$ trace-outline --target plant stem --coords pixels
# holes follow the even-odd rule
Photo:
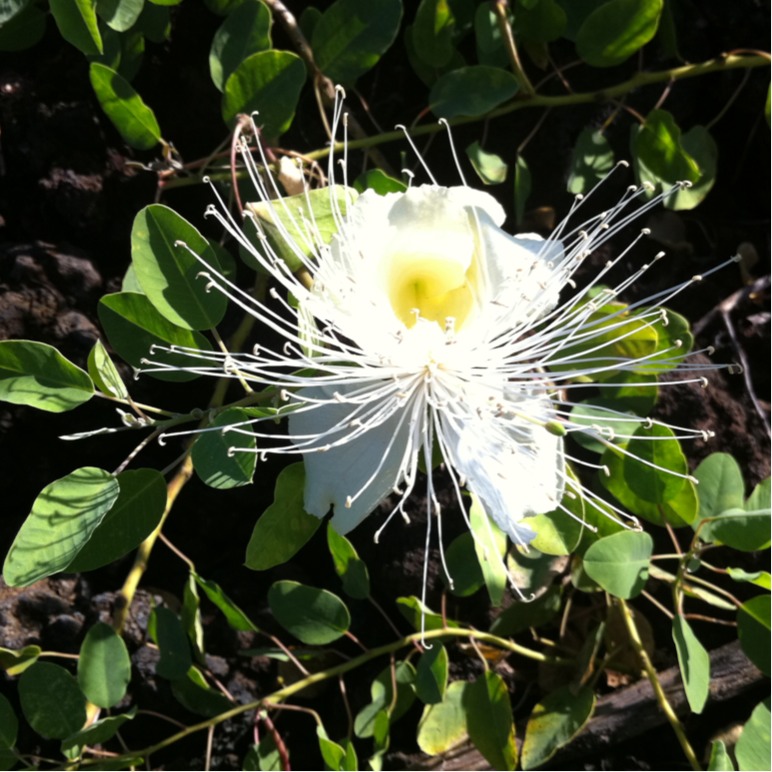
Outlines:
[[[443,628],[419,633],[415,633],[379,647],[374,648],[346,662],[312,674],[303,679],[282,688],[258,700],[235,707],[203,722],[187,727],[179,732],[143,749],[125,754],[126,758],[146,757],[195,733],[207,730],[211,727],[244,713],[255,711],[263,707],[271,707],[315,684],[325,681],[351,671],[376,658],[419,643],[424,639],[447,638],[470,638],[490,644],[535,661],[547,664],[564,667],[575,665],[574,660],[551,656],[529,649],[514,642],[488,633],[472,629],[454,628]],[[80,766],[88,768],[90,760],[84,760]]]
[[[505,0],[496,0],[493,4],[493,10],[502,35],[506,44],[507,52],[513,72],[522,92],[530,97],[534,96],[536,92],[522,66],[511,26],[507,13],[509,3]]]
[[[681,723],[669,702],[665,693],[658,679],[656,671],[644,647],[629,607],[623,599],[617,598],[620,610],[633,646],[649,681],[653,688],[658,705],[671,725],[692,769],[700,772],[701,766],[692,747],[691,746]]]

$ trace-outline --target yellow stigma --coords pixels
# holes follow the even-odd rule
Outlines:
[[[404,252],[391,256],[387,278],[387,291],[394,313],[409,329],[415,324],[418,317],[439,323],[444,329],[447,318],[453,318],[456,331],[462,326],[473,306],[474,301],[473,284],[474,260],[466,266],[461,262],[441,254],[411,253]]]

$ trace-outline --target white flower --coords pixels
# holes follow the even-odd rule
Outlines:
[[[260,418],[234,429],[258,437],[258,452],[302,453],[306,470],[305,508],[320,518],[333,509],[332,523],[341,534],[350,531],[391,494],[397,495],[392,515],[401,512],[417,481],[420,462],[430,471],[437,449],[456,490],[460,508],[467,517],[462,485],[475,495],[494,522],[516,543],[526,544],[534,537],[527,518],[559,508],[564,494],[598,497],[581,488],[567,469],[566,433],[582,432],[608,444],[611,438],[603,417],[638,427],[643,419],[608,410],[591,425],[571,420],[571,391],[590,379],[645,369],[689,368],[682,340],[657,348],[655,331],[669,322],[662,305],[691,281],[629,307],[614,301],[648,268],[644,266],[613,288],[574,290],[571,277],[586,257],[665,196],[646,202],[641,189],[629,188],[614,208],[586,220],[580,228],[570,229],[575,210],[548,241],[534,234],[511,236],[501,229],[506,214],[492,196],[463,185],[449,188],[429,183],[382,196],[369,190],[339,207],[340,189],[331,187],[329,203],[338,228],[331,242],[326,244],[303,197],[284,199],[269,174],[267,183],[247,151],[244,156],[261,202],[247,209],[249,237],[222,207],[210,210],[287,294],[274,290],[270,302],[257,301],[211,270],[210,281],[281,339],[278,348],[256,347],[251,354],[198,354],[214,363],[195,370],[228,375],[280,390],[289,414],[287,434],[259,430]],[[312,282],[297,277],[272,247],[255,212],[266,214]],[[429,524],[439,511],[431,472],[427,475]],[[627,250],[600,271],[596,284],[627,254]],[[678,436],[700,436],[701,431],[679,430]],[[573,210],[587,205],[578,197]]]

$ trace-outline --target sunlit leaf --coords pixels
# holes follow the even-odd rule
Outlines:
[[[576,40],[577,51],[583,60],[594,67],[609,67],[622,63],[653,38],[656,33],[663,5],[663,0],[609,0],[587,16],[578,30]]]
[[[586,194],[614,168],[614,152],[604,135],[600,130],[583,129],[579,136],[573,150],[570,171],[567,183],[567,191],[573,194]]]
[[[73,409],[89,400],[94,394],[93,383],[87,373],[67,360],[52,346],[34,341],[16,340],[0,341],[0,400],[21,405],[26,405],[50,412],[62,412]]]
[[[95,2],[91,0],[49,0],[50,9],[60,33],[65,40],[87,55],[101,54],[103,49],[95,8]]]
[[[258,631],[257,627],[252,621],[228,596],[216,582],[204,579],[193,571],[192,575],[197,583],[204,591],[209,599],[224,615],[228,623],[234,630],[241,631]]]
[[[672,634],[676,649],[680,669],[685,691],[690,708],[695,713],[701,713],[709,696],[710,676],[710,657],[706,649],[693,632],[687,620],[682,615],[678,615],[673,618]]]
[[[424,651],[419,660],[416,671],[416,691],[418,698],[427,704],[439,703],[445,698],[448,678],[448,656],[446,648],[440,644],[436,644]]]
[[[649,563],[653,549],[653,541],[650,535],[644,532],[630,531],[621,531],[599,540],[589,547],[584,556],[584,568],[588,575],[609,593],[618,597],[626,599],[634,597],[640,593],[648,579]]]
[[[274,501],[257,520],[247,546],[245,565],[254,570],[265,570],[286,562],[296,554],[318,529],[322,522],[320,518],[306,513],[303,504],[305,477],[303,463],[295,463],[282,470],[277,477],[274,494]]]
[[[379,673],[372,683],[370,691],[371,701],[356,715],[354,723],[354,732],[356,736],[362,738],[373,737],[377,731],[378,715],[383,711],[391,724],[401,717],[411,706],[415,698],[414,684],[416,675],[414,668],[409,662],[396,662],[393,672],[391,667],[387,667]],[[396,700],[394,694],[394,686],[395,682],[397,691]]]
[[[327,533],[327,540],[328,546],[336,573],[342,579],[344,592],[351,597],[357,599],[364,599],[370,596],[370,587],[367,566],[359,557],[351,542],[344,536],[340,534],[328,522]]]
[[[590,719],[595,707],[595,695],[591,687],[585,686],[575,689],[570,686],[561,686],[541,700],[533,709],[527,724],[521,759],[522,769],[527,770],[538,768],[548,760],[562,747],[572,740],[582,729]]]
[[[770,676],[770,631],[771,627],[770,618],[770,607],[771,603],[770,594],[756,596],[745,602],[738,611],[737,619],[738,627],[738,637],[743,650],[751,661],[766,675]]]
[[[507,165],[500,156],[484,151],[478,142],[476,141],[466,148],[466,154],[481,181],[487,185],[501,184],[505,181],[508,171]]]
[[[276,138],[288,129],[293,119],[300,92],[306,80],[306,68],[301,58],[290,52],[271,49],[253,54],[242,61],[225,82],[221,116],[228,125],[233,125],[238,115],[257,112],[256,121],[268,138]]]
[[[27,585],[66,568],[87,542],[105,515],[119,496],[119,481],[110,473],[94,467],[83,467],[51,483],[42,490],[33,504],[32,510],[22,525],[6,557],[3,572],[5,580],[11,586]]]
[[[771,749],[770,730],[770,697],[757,705],[745,725],[735,748],[735,752],[740,772],[750,772],[754,770],[765,770],[769,765]]]
[[[443,700],[439,703],[426,705],[418,726],[417,742],[422,751],[430,755],[436,755],[449,750],[463,741],[467,736],[466,711],[464,705],[464,693],[469,684],[465,681],[453,681],[448,687]]]
[[[153,111],[146,104],[130,84],[114,70],[98,62],[92,62],[90,66],[90,78],[92,86],[103,110],[126,142],[133,147],[142,150],[150,149],[158,143],[161,137],[160,127]]]
[[[88,631],[82,644],[78,661],[78,684],[91,703],[103,708],[110,708],[117,704],[124,696],[131,676],[131,662],[126,645],[120,635],[109,625],[99,621]]]

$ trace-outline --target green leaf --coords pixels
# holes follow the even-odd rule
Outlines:
[[[168,8],[150,2],[145,5],[138,21],[134,28],[135,31],[139,31],[149,40],[156,43],[163,43],[169,39],[171,34],[171,26],[170,13]]]
[[[34,5],[28,4],[30,0],[15,1],[8,0],[0,5],[0,51],[10,52],[23,50],[32,47],[40,41],[45,33],[46,21],[46,13]],[[14,15],[10,18],[6,15],[10,12]]]
[[[472,165],[481,181],[486,185],[493,185],[502,183],[505,181],[508,171],[507,164],[503,161],[501,157],[495,154],[485,152],[477,141],[466,147],[466,153]]]
[[[631,146],[636,174],[640,182],[651,186],[648,195],[652,196],[661,191],[666,191],[679,182],[685,181],[691,183],[691,187],[681,188],[667,197],[664,205],[671,209],[690,209],[700,203],[712,187],[715,180],[717,157],[716,144],[707,130],[701,126],[696,126],[683,135],[670,112],[655,109],[647,116],[644,125],[632,129]]]
[[[175,381],[187,381],[199,376],[183,368],[201,367],[207,364],[189,355],[167,351],[153,353],[153,346],[188,348],[211,352],[211,346],[204,336],[168,321],[153,305],[146,295],[134,292],[121,292],[103,296],[99,302],[98,316],[112,346],[122,358],[135,368],[150,369],[150,356],[157,362],[161,362],[173,369],[161,369],[148,373],[160,380]]]
[[[16,650],[0,647],[0,666],[6,673],[10,677],[15,676],[20,674],[37,661],[42,650],[38,645],[27,645],[20,649]]]
[[[771,600],[768,594],[756,596],[743,603],[737,614],[738,636],[742,649],[748,657],[765,675],[770,676],[770,668],[770,608]]]
[[[144,0],[97,0],[96,7],[97,14],[104,20],[111,29],[117,32],[125,32],[131,28],[137,21],[144,7]]]
[[[386,173],[379,169],[370,169],[359,176],[355,181],[353,187],[360,194],[367,189],[372,190],[380,195],[384,195],[394,192],[400,193],[407,190],[407,186],[400,180],[390,177]]]
[[[536,535],[532,543],[533,547],[541,553],[554,556],[569,555],[575,552],[585,528],[585,503],[582,496],[564,496],[561,506],[548,513],[533,516],[526,521]],[[568,490],[573,491],[577,486],[577,478],[569,466],[566,471],[569,479],[569,485]]]
[[[441,629],[445,627],[459,627],[458,622],[450,619],[443,618],[442,615],[432,611],[426,606],[415,596],[397,597],[395,602],[399,611],[402,615],[411,625],[416,631],[424,629],[429,630]]]
[[[11,704],[4,695],[0,692],[0,750],[13,748],[16,742],[18,727],[18,720]]]
[[[699,482],[698,489],[700,505],[700,518],[712,517],[731,509],[740,509],[744,507],[744,499],[745,487],[740,467],[733,457],[726,453],[713,453],[700,463],[693,474]]]
[[[514,30],[518,39],[527,44],[545,44],[555,40],[560,37],[565,29],[567,21],[566,13],[556,0],[540,0],[537,3],[518,9],[514,22]]]
[[[114,562],[136,548],[158,525],[165,509],[167,497],[166,484],[162,475],[154,469],[138,469],[121,472],[117,477],[120,492],[114,504],[94,530],[90,537],[66,567],[69,572],[89,571]]]
[[[330,740],[323,726],[319,724],[316,729],[320,752],[325,764],[325,769],[334,770],[341,770],[345,769],[346,750],[339,744]]]
[[[513,636],[531,627],[537,628],[554,618],[559,612],[561,608],[562,594],[560,586],[552,585],[540,597],[527,603],[515,602],[503,611],[492,623],[490,632],[498,636]]]
[[[255,416],[254,411],[236,407],[226,409],[215,418],[207,429],[201,432],[196,439],[191,452],[192,462],[199,477],[209,486],[218,489],[227,489],[246,485],[252,482],[257,462],[256,443],[255,437],[247,433],[250,426],[240,426],[235,430],[228,431],[226,427],[243,424]],[[259,414],[266,415],[266,411],[258,411]]]
[[[304,263],[296,250],[306,257],[315,255],[319,244],[329,244],[338,229],[339,218],[346,215],[347,209],[358,197],[356,190],[340,185],[307,191],[303,194],[283,198],[280,205],[266,201],[247,203],[245,208],[256,216],[276,253],[293,273],[303,267]],[[313,223],[313,234],[309,233],[307,222]],[[247,260],[255,267],[261,267],[252,259]]]
[[[50,412],[63,412],[75,408],[89,400],[94,392],[93,384],[87,373],[67,360],[52,346],[34,341],[18,340],[0,341],[0,399],[17,405],[26,405]]]
[[[125,400],[128,398],[129,394],[124,382],[101,341],[97,340],[94,346],[89,353],[87,365],[89,374],[95,385],[103,394]]]
[[[447,651],[443,645],[435,643],[430,649],[426,649],[419,659],[416,674],[416,694],[425,704],[433,704],[442,702],[446,694],[448,678],[448,658]]]
[[[770,764],[771,745],[770,736],[770,697],[756,706],[745,725],[735,748],[739,769],[743,772],[754,770],[765,770]]]
[[[49,0],[50,9],[60,33],[65,40],[80,50],[87,56],[101,54],[103,50],[102,40],[99,32],[94,0]]]
[[[134,706],[128,711],[119,715],[106,717],[96,721],[84,729],[69,736],[62,741],[62,752],[66,754],[71,750],[77,750],[87,745],[92,746],[101,745],[115,736],[123,724],[135,717],[138,708]],[[123,768],[129,768],[130,764],[126,763]]]
[[[209,717],[214,717],[234,707],[233,703],[219,691],[214,689],[208,685],[205,678],[197,668],[192,665],[185,675],[171,681],[171,689],[176,700],[188,710],[198,715]]]
[[[534,707],[527,724],[521,759],[522,769],[527,770],[538,768],[551,758],[558,750],[572,740],[584,727],[592,716],[595,706],[595,695],[591,687],[585,686],[575,689],[570,686],[562,686],[550,693]]]
[[[86,720],[86,698],[80,690],[74,677],[65,669],[57,665],[44,662],[37,662],[26,670],[19,679],[18,690],[22,711],[28,723],[41,736],[48,739],[63,739],[82,728]]]
[[[301,641],[309,645],[326,645],[346,634],[350,625],[350,615],[346,606],[340,598],[331,592],[291,581],[280,581],[274,583],[268,591],[268,601],[272,612],[278,623]]]
[[[258,627],[249,618],[225,593],[217,583],[209,580],[204,579],[193,571],[192,575],[197,583],[204,591],[209,599],[225,616],[228,623],[234,630],[241,631],[258,631]]]
[[[494,607],[500,606],[508,583],[508,578],[504,558],[507,548],[507,537],[488,516],[485,512],[479,499],[473,496],[473,501],[469,514],[471,528],[476,537],[474,541],[475,551],[489,596]]]
[[[204,652],[205,646],[203,624],[200,607],[201,603],[195,576],[192,568],[183,587],[182,603],[180,609],[180,620],[191,644],[194,658],[199,663],[205,662],[205,656]]]
[[[411,706],[415,698],[414,684],[416,675],[413,666],[408,662],[396,662],[393,672],[390,666],[381,671],[371,685],[371,702],[359,711],[354,721],[354,732],[357,737],[363,738],[372,737],[376,734],[378,727],[379,715],[384,713],[388,723],[392,723],[399,719]],[[396,700],[394,696],[394,686],[395,682],[397,691]]]
[[[222,118],[229,126],[233,126],[239,114],[259,113],[255,119],[268,139],[275,139],[288,129],[293,119],[300,92],[306,80],[306,68],[301,58],[288,51],[269,50],[253,54],[242,61],[225,82],[222,104]]]
[[[772,577],[768,571],[746,572],[744,569],[728,567],[726,570],[731,578],[735,581],[740,582],[749,582],[764,589],[768,590],[772,589]]]
[[[650,535],[644,532],[630,531],[621,531],[599,540],[590,546],[584,556],[583,562],[586,573],[606,591],[617,597],[627,599],[637,596],[643,588],[648,578],[649,562],[653,549],[653,541]]]
[[[679,615],[673,618],[672,635],[675,643],[680,669],[685,691],[690,708],[693,713],[701,713],[709,696],[710,676],[710,657],[706,649],[695,635],[686,619]]]
[[[6,557],[3,572],[5,580],[11,586],[25,586],[65,569],[88,541],[96,528],[119,496],[119,483],[112,474],[94,467],[83,467],[46,486],[33,503],[32,511],[22,525]]]
[[[431,68],[441,68],[449,62],[454,52],[453,40],[456,29],[456,20],[451,3],[446,0],[420,0],[411,29],[413,46],[417,56]]]
[[[132,230],[132,263],[142,289],[158,311],[173,324],[191,330],[213,329],[223,318],[227,305],[227,297],[218,291],[207,289],[208,278],[204,274],[210,267],[215,274],[221,272],[219,263],[213,250],[197,230],[173,210],[160,204],[152,204],[141,210],[135,218]]]
[[[148,107],[130,84],[113,69],[97,62],[92,62],[90,66],[90,78],[92,86],[103,110],[126,142],[133,147],[142,150],[147,150],[155,146],[161,138],[160,127],[153,111]]]
[[[469,684],[465,681],[455,681],[450,683],[442,701],[438,703],[426,705],[418,725],[417,743],[422,751],[429,755],[436,755],[446,752],[462,742],[467,737],[466,713],[464,705],[464,694]]]
[[[370,594],[369,576],[366,564],[361,560],[352,544],[345,536],[338,534],[330,523],[328,523],[327,534],[327,543],[337,575],[342,579],[344,592],[350,597],[357,599],[367,599]]]
[[[614,153],[608,141],[600,130],[583,129],[579,136],[573,150],[567,186],[567,191],[575,195],[586,194],[599,182],[604,179],[614,167]]]
[[[187,636],[179,618],[170,610],[161,605],[153,609],[148,629],[159,648],[160,658],[155,669],[159,676],[171,680],[179,679],[186,675],[192,664],[192,660],[189,642]]]
[[[475,117],[485,115],[514,96],[518,89],[518,83],[512,74],[502,69],[485,65],[473,65],[454,70],[440,77],[431,89],[429,97],[430,108],[436,116],[448,119],[460,116]]]
[[[260,0],[244,0],[241,4],[230,12],[215,34],[212,43],[209,56],[210,73],[213,81],[218,90],[223,91],[228,78],[246,58],[255,53],[271,49],[271,15],[267,6]]]
[[[495,770],[514,770],[517,758],[517,748],[515,743],[514,724],[507,687],[502,678],[492,671],[485,671],[477,680],[467,685],[463,695],[463,704],[466,714],[468,735],[471,741]]]
[[[303,506],[305,479],[304,467],[302,463],[295,463],[282,470],[277,477],[274,495],[274,501],[265,511],[256,523],[247,546],[245,565],[252,570],[265,570],[284,563],[294,556],[306,543],[321,525],[322,520],[315,516],[307,514]]]
[[[709,760],[707,768],[708,772],[735,772],[735,768],[731,758],[728,753],[725,745],[723,741],[718,740],[711,743],[711,747]]]
[[[766,549],[770,544],[770,513],[768,509],[748,512],[739,510],[729,510],[717,516],[704,528],[700,532],[700,537],[704,540],[726,545],[740,551],[751,552]]]
[[[399,28],[402,14],[402,4],[400,0],[369,0],[365,4],[359,0],[336,0],[323,14],[314,27],[311,42],[316,63],[322,72],[335,83],[346,85],[351,84],[376,64],[381,56],[391,45],[395,39]]]
[[[126,645],[118,633],[109,625],[99,621],[88,632],[81,646],[80,655],[78,662],[78,683],[82,691],[91,702],[102,708],[110,708],[117,704],[124,696],[131,677],[131,662]]]
[[[578,30],[576,42],[577,51],[583,60],[594,67],[609,67],[622,63],[653,38],[656,33],[663,6],[663,0],[610,0],[588,15]]]
[[[452,583],[452,587],[449,587],[451,593],[458,597],[466,597],[473,594],[484,585],[484,578],[476,555],[474,539],[471,532],[466,531],[454,539],[445,551],[445,560]],[[443,571],[442,576],[444,582],[448,585],[448,580]]]
[[[684,477],[688,472],[688,465],[672,430],[665,426],[655,423],[649,427],[639,426],[633,434],[633,438],[628,444],[623,466],[624,479],[634,494],[646,501],[658,504],[663,504],[675,498],[687,482]]]

